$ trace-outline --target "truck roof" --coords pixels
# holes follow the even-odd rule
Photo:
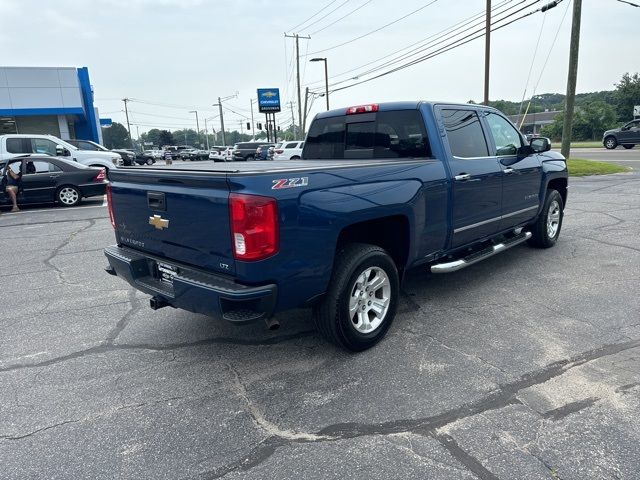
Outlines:
[[[361,104],[362,105],[377,104],[380,112],[381,111],[408,110],[417,109],[422,105],[445,105],[458,106],[468,108],[478,108],[495,110],[495,108],[477,104],[443,101],[431,101],[417,100],[415,101],[406,101],[384,102],[379,103],[373,102]],[[325,118],[345,115],[346,109],[352,106],[348,105],[341,108],[331,110],[318,113],[314,118]]]

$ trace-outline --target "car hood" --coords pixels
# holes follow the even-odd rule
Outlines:
[[[604,136],[608,135],[609,134],[618,133],[622,130],[619,128],[615,128],[617,129],[613,129],[605,131],[603,135]]]

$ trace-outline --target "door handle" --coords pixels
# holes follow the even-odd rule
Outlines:
[[[512,168],[508,167],[507,169],[506,167],[503,171],[504,174],[512,174],[516,171]]]
[[[469,174],[464,173],[454,176],[454,179],[457,181],[466,181],[471,179],[471,175]]]

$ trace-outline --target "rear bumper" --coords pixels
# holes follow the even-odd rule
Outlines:
[[[171,306],[198,313],[221,318],[231,322],[241,324],[269,318],[273,315],[277,296],[277,287],[273,284],[258,286],[248,286],[239,284],[223,276],[205,273],[195,269],[130,249],[116,246],[109,246],[104,251],[111,268],[110,272],[120,277],[137,289],[152,296],[151,304],[154,309],[159,306]],[[158,262],[177,269],[171,281],[161,281],[158,269]]]

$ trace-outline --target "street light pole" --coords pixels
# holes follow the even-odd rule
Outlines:
[[[219,97],[218,98],[218,103],[214,104],[211,105],[214,106],[218,106],[219,108],[219,112],[221,121],[222,141],[222,145],[226,147],[226,140],[224,126],[224,119],[223,114],[222,101],[225,101],[238,96],[238,92],[237,92],[233,95],[231,95],[223,98]]]
[[[254,99],[250,99],[251,111],[251,117],[252,135],[254,141],[255,139],[255,127],[253,109],[253,103]]]
[[[484,90],[484,105],[489,105],[489,84],[490,62],[490,43],[491,21],[491,0],[486,0],[486,15],[485,48],[485,67]]]
[[[328,75],[327,58],[314,58],[309,61],[314,62],[320,61],[324,62],[325,78],[325,90],[326,106],[326,110],[328,111],[330,107],[329,106],[329,96],[328,79]]]
[[[197,141],[200,148],[202,145],[202,143],[200,137],[200,133],[198,116],[198,112],[197,110],[194,110],[189,112],[190,113],[195,113],[196,118],[197,134]]]
[[[207,118],[204,119],[205,127],[205,137],[207,150],[210,150],[209,140],[208,136],[207,119]]]

